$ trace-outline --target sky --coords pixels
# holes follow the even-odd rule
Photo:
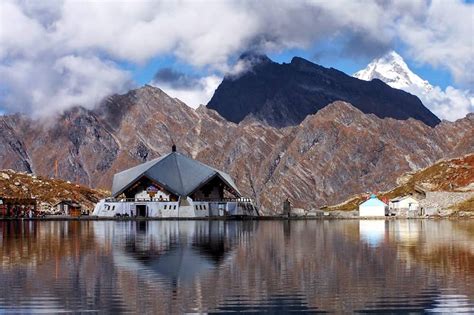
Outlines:
[[[243,71],[237,61],[242,52],[252,51],[266,54],[276,62],[289,62],[293,56],[299,56],[327,67],[332,67],[351,74],[366,67],[370,61],[394,50],[402,56],[412,70],[437,88],[437,105],[425,104],[441,118],[453,120],[473,111],[474,74],[474,5],[472,1],[450,0],[419,1],[415,0],[338,0],[286,1],[272,0],[250,1],[151,1],[19,0],[0,0],[0,113],[21,112],[37,118],[61,113],[74,106],[93,108],[105,97],[147,84],[159,87],[172,96],[179,98],[192,107],[207,103],[225,74]]]

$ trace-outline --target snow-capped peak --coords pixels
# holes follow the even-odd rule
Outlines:
[[[461,118],[474,111],[474,96],[471,91],[457,89],[448,85],[444,90],[438,86],[432,86],[428,81],[424,80],[410,70],[408,66],[400,55],[393,50],[380,58],[373,60],[366,68],[355,73],[353,76],[359,79],[368,81],[377,78],[394,88],[403,90],[419,97],[425,106],[426,106],[441,119],[454,120]]]
[[[424,80],[410,70],[408,66],[400,55],[396,51],[391,51],[382,57],[374,60],[364,69],[356,72],[353,76],[362,80],[369,81],[376,78],[381,80],[394,88],[406,90],[408,88],[413,88],[414,86],[427,92],[431,91],[433,88],[428,81]]]

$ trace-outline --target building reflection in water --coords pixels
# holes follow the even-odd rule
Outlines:
[[[133,271],[137,271],[148,276],[165,277],[175,284],[181,281],[191,282],[195,277],[215,268],[232,252],[231,240],[227,237],[233,234],[228,230],[231,226],[222,221],[196,221],[175,221],[170,224],[158,224],[154,222],[142,221],[140,222],[129,222],[128,231],[123,240],[115,239],[117,244],[113,252],[114,260],[118,266]]]
[[[382,219],[373,219],[369,220],[359,220],[359,230],[360,240],[367,243],[370,246],[376,247],[377,246],[384,241],[385,236],[386,232],[387,221]]]
[[[426,310],[448,312],[458,310],[474,312],[474,222],[405,220],[321,221],[160,221],[20,222],[0,222],[0,283],[2,290],[0,297],[0,312],[57,312],[148,313],[225,312],[326,311],[340,313],[355,312],[422,312]]]

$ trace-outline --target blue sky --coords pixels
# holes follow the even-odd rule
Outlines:
[[[287,49],[277,52],[271,52],[267,54],[271,59],[279,63],[289,63],[294,56],[301,57],[328,68],[331,67],[342,71],[350,75],[366,67],[372,61],[373,57],[365,56],[352,57],[343,55],[336,49],[327,50],[328,54],[318,55],[321,49],[311,47],[306,49]],[[206,76],[217,72],[209,69],[198,67],[194,67],[180,61],[171,55],[167,55],[151,59],[150,61],[143,65],[136,65],[128,63],[121,64],[121,67],[132,72],[134,81],[139,85],[149,84],[158,70],[166,68],[172,68],[177,71],[196,76]],[[400,54],[413,72],[434,85],[439,86],[444,89],[448,86],[457,86],[452,77],[449,71],[426,63],[423,64],[412,60],[409,55],[405,53],[403,47],[394,47],[394,50]],[[326,46],[319,42],[318,46]]]
[[[337,37],[324,38],[303,48],[291,48],[281,49],[277,51],[262,51],[272,60],[279,63],[289,63],[293,57],[298,56],[328,68],[331,67],[344,72],[350,75],[364,68],[375,58],[381,57],[388,51],[393,50],[400,54],[408,65],[410,69],[424,79],[429,81],[433,85],[438,86],[444,89],[448,86],[460,87],[457,81],[456,82],[448,69],[441,66],[435,66],[427,62],[420,62],[412,59],[410,54],[407,51],[407,47],[399,39],[393,42],[391,47],[387,47],[378,53],[352,55],[347,53],[347,47],[345,47],[347,40],[344,36],[335,36]],[[155,74],[161,69],[171,68],[177,71],[196,77],[202,77],[214,74],[222,77],[222,72],[216,70],[208,67],[198,67],[190,65],[177,58],[171,54],[156,57],[144,64],[138,65],[127,63],[121,64],[122,67],[132,72],[133,79],[137,84],[142,85],[150,83],[153,79]],[[229,59],[232,65],[241,53],[241,50],[235,54],[231,55]]]
[[[473,32],[474,8],[473,0],[368,1],[356,0],[322,1],[284,1],[276,0],[242,1],[152,1],[46,0],[40,1],[4,0],[0,4],[0,110],[9,113],[20,112],[37,117],[59,113],[78,105],[93,109],[104,97],[116,93],[124,93],[132,88],[149,83],[159,86],[172,96],[180,98],[191,106],[206,104],[220,80],[229,71],[235,71],[235,60],[241,53],[251,50],[264,53],[277,62],[289,62],[294,55],[351,74],[363,68],[372,60],[392,50],[397,51],[415,73],[439,88],[435,97],[437,104],[424,104],[441,115],[452,112],[457,114],[441,118],[458,118],[473,110],[472,97],[474,82],[474,36]],[[181,87],[174,82],[162,81],[166,78],[186,83]]]

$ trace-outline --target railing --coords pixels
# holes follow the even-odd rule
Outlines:
[[[154,198],[150,199],[138,198],[107,198],[106,197],[105,202],[178,202],[176,201],[172,201],[168,199],[164,199]],[[207,199],[196,199],[192,201],[197,202],[242,202],[253,203],[253,200],[250,198],[224,198],[218,199],[220,198],[212,199],[214,198],[209,198]]]
[[[193,199],[194,202],[248,202],[252,203],[254,201],[250,198],[205,198],[203,199]]]
[[[178,201],[173,201],[168,199],[152,198],[153,199],[135,198],[107,198],[106,197],[105,202],[176,202]]]

